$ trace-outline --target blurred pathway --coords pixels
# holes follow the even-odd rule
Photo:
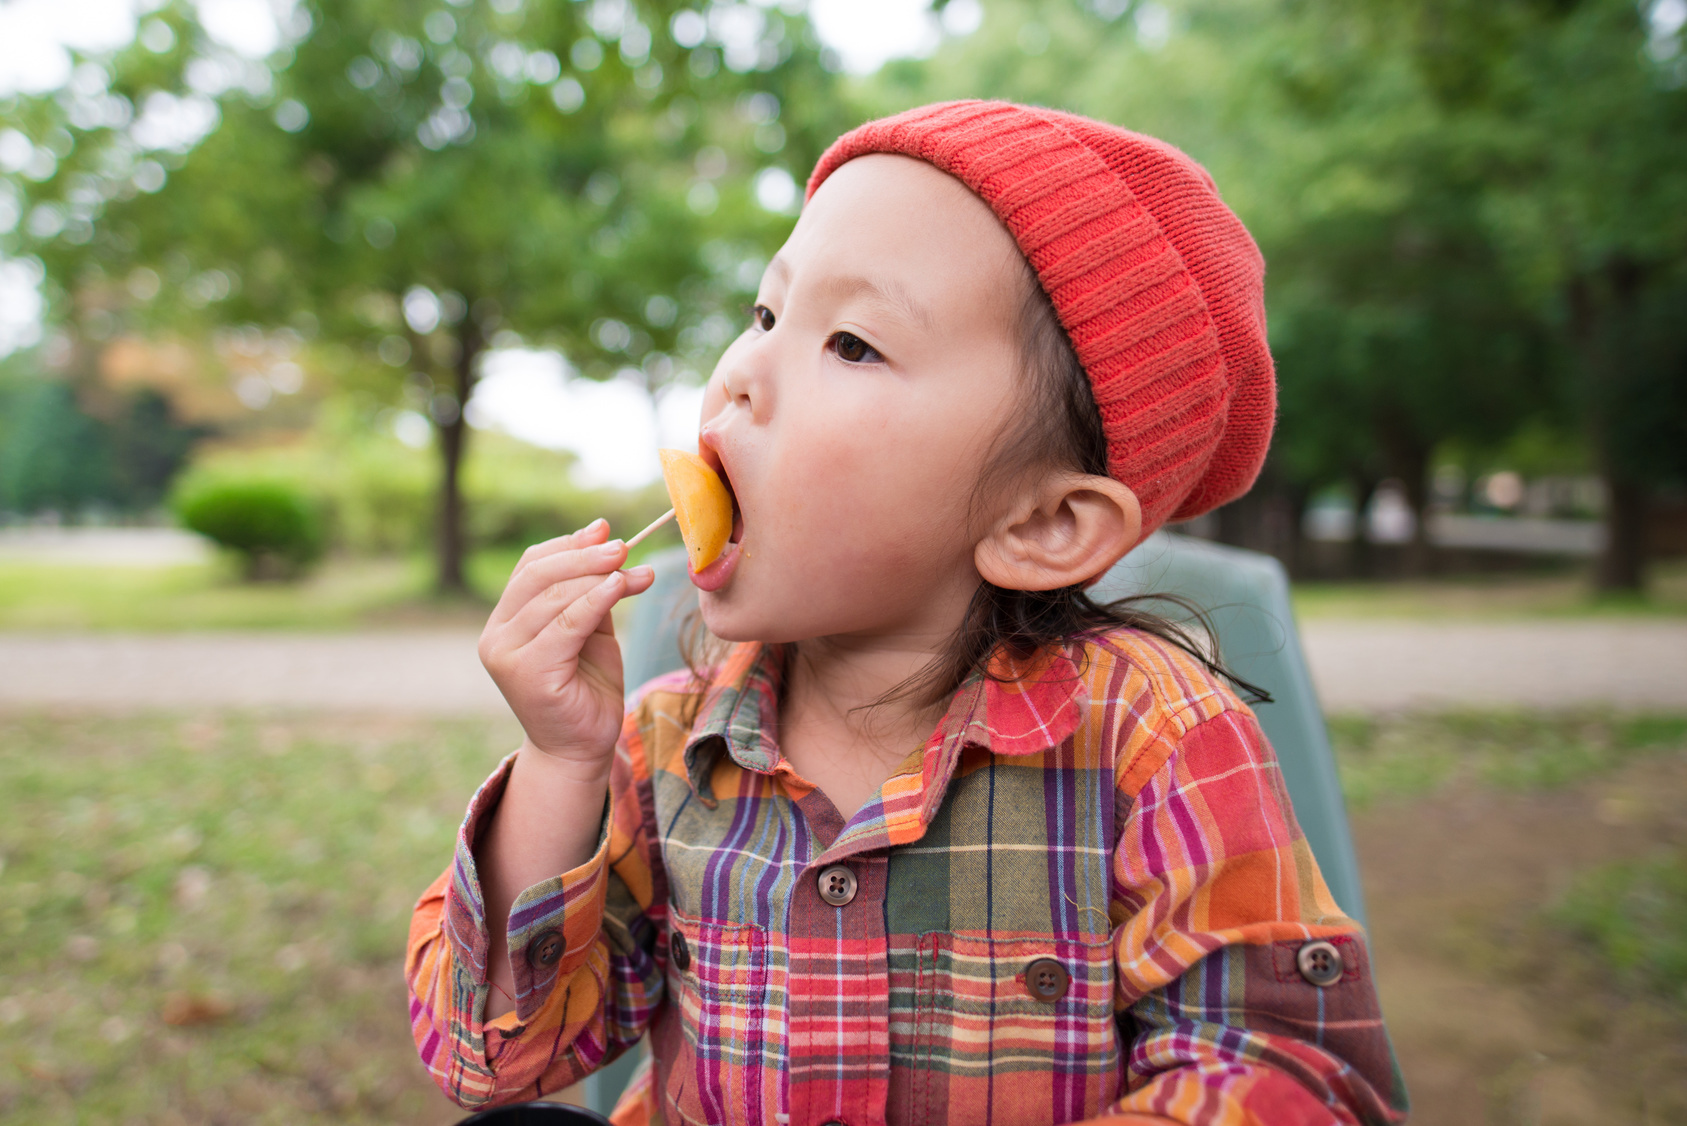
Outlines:
[[[140,708],[263,707],[364,710],[433,714],[500,711],[504,701],[478,660],[476,632],[372,633],[346,635],[258,633],[151,635],[42,635],[0,634],[0,706],[55,706],[123,710]]]
[[[475,633],[451,631],[352,634],[0,635],[0,707],[145,708],[274,707],[446,714],[502,711],[502,699],[477,660]],[[1414,707],[1562,707],[1607,704],[1628,708],[1687,711],[1687,620],[1582,620],[1472,623],[1312,620],[1303,626],[1303,640],[1322,703],[1329,712],[1393,710]]]
[[[1687,619],[1519,621],[1478,623],[1315,619],[1302,625],[1303,642],[1322,704],[1327,712],[1387,710],[1430,707],[1570,707],[1603,704],[1636,709],[1687,710]]]

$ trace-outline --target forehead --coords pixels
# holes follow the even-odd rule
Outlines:
[[[999,314],[1015,307],[1028,271],[1011,236],[987,205],[962,183],[924,161],[894,154],[869,154],[842,165],[816,190],[777,260],[795,285],[824,284],[841,275],[864,278],[890,293],[901,292],[939,316],[966,309]]]

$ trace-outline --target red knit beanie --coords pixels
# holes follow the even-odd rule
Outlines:
[[[876,151],[914,156],[957,178],[989,203],[1041,280],[1090,380],[1107,435],[1109,473],[1135,491],[1143,508],[1143,537],[1167,521],[1192,518],[1240,496],[1252,485],[1264,460],[1275,416],[1275,388],[1263,306],[1263,259],[1245,227],[1223,203],[1206,170],[1169,144],[1098,121],[1050,110],[999,102],[965,101],[926,106],[861,126],[838,139],[820,159],[806,187],[809,198],[832,172],[850,159]]]

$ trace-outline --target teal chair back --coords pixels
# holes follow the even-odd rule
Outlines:
[[[1224,662],[1238,677],[1270,693],[1273,702],[1256,706],[1256,714],[1279,759],[1295,813],[1336,901],[1348,915],[1364,923],[1364,908],[1358,868],[1329,739],[1293,619],[1286,573],[1273,557],[1161,531],[1122,559],[1091,591],[1098,601],[1154,592],[1180,596],[1205,611]],[[658,578],[651,590],[637,599],[622,640],[628,688],[682,666],[678,643],[680,624],[695,602],[683,551],[677,550],[651,558]],[[635,1065],[630,1057],[586,1081],[588,1102],[607,1114]],[[1172,617],[1182,613],[1175,607],[1166,608]]]

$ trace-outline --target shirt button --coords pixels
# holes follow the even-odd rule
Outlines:
[[[1297,953],[1297,966],[1302,977],[1312,985],[1322,988],[1328,987],[1340,981],[1344,975],[1345,967],[1343,956],[1337,947],[1328,941],[1317,940],[1302,944]]]
[[[673,963],[681,972],[688,970],[692,960],[688,942],[683,934],[676,931],[672,935],[670,942],[670,956]]]
[[[1028,995],[1037,1001],[1053,1004],[1065,996],[1070,986],[1070,974],[1060,962],[1051,958],[1041,958],[1029,963],[1023,975],[1024,987]]]
[[[527,957],[530,965],[536,968],[547,968],[553,966],[560,960],[565,948],[564,940],[558,931],[554,930],[543,931],[529,943],[527,949]]]
[[[841,908],[849,904],[857,893],[857,878],[850,868],[842,864],[829,867],[819,874],[818,885],[819,893],[824,901],[833,906]]]

